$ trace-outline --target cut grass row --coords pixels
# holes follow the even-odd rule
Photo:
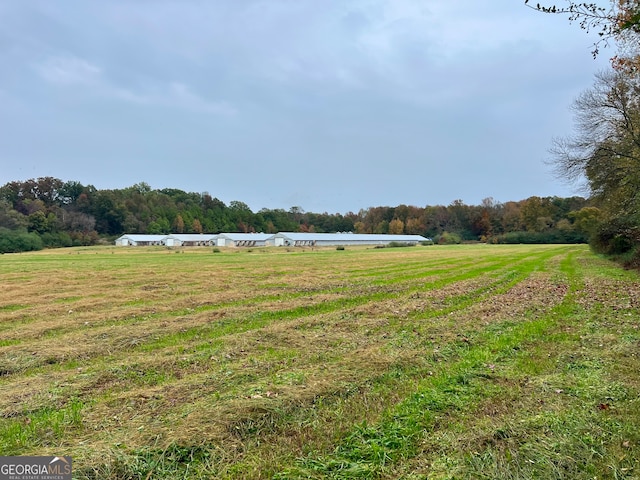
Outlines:
[[[147,324],[160,325],[165,332],[168,326],[162,322],[168,319],[182,319],[180,322],[171,321],[173,328],[179,330],[172,337],[177,341],[183,342],[189,335],[199,335],[201,329],[205,328],[209,337],[222,336],[238,331],[257,328],[274,319],[282,320],[320,314],[349,308],[359,305],[396,298],[399,292],[403,295],[425,290],[439,290],[448,285],[502,271],[506,265],[511,269],[520,259],[512,257],[508,261],[477,265],[473,268],[451,270],[426,283],[433,273],[425,269],[424,265],[418,266],[419,273],[414,272],[408,277],[416,284],[412,285],[408,279],[406,269],[389,283],[403,282],[395,287],[384,285],[363,285],[360,281],[351,279],[348,287],[316,289],[311,295],[308,291],[265,296],[260,295],[233,301],[199,303],[191,307],[183,307],[178,310],[162,310],[156,307],[151,311],[118,318],[111,317],[119,306],[111,304],[105,314],[105,319],[88,319],[80,311],[72,312],[72,317],[63,324],[52,324],[48,317],[33,317],[27,322],[21,321],[3,322],[5,339],[16,347],[12,350],[7,350],[1,370],[6,373],[16,369],[27,369],[37,366],[57,363],[55,347],[63,337],[68,341],[73,341],[73,335],[80,336],[86,349],[74,348],[74,358],[80,357],[86,360],[93,355],[102,355],[102,350],[93,348],[95,343],[108,344],[110,353],[131,347],[133,336],[136,345],[152,341],[146,350],[152,350],[156,345],[172,341],[169,334],[160,335],[153,326],[140,337],[131,333],[131,326],[139,330]],[[189,327],[189,319],[201,314],[212,314],[219,313],[223,319],[202,326],[202,320],[196,320],[197,327]],[[486,277],[484,286],[467,293],[471,302],[475,296],[496,286],[496,281]],[[61,360],[71,355],[66,348],[57,352]],[[39,351],[48,352],[46,356],[33,355],[34,348]],[[28,348],[21,351],[18,345],[23,342],[28,342]],[[25,327],[26,322],[33,326],[29,331]],[[459,295],[452,302],[458,302],[463,299]],[[287,308],[292,303],[303,304]],[[63,308],[58,314],[67,314]],[[529,260],[528,265],[536,265]],[[510,269],[507,276],[514,273]]]
[[[495,326],[490,330],[475,335],[465,332],[465,338],[473,336],[473,342],[454,343],[447,346],[447,365],[435,374],[418,383],[415,392],[385,412],[375,425],[362,424],[355,427],[328,457],[306,458],[299,462],[300,466],[283,470],[276,478],[368,478],[379,477],[392,465],[417,456],[420,441],[433,429],[442,414],[455,416],[459,412],[472,412],[477,409],[481,401],[496,397],[505,392],[493,382],[496,365],[509,361],[524,343],[542,337],[553,324],[553,319],[566,313],[571,297],[566,298],[547,314],[535,320],[516,324],[510,323]],[[496,327],[500,330],[500,335],[495,334]]]
[[[563,434],[569,435],[579,425],[604,428],[597,420],[632,407],[638,384],[608,378],[615,369],[610,358],[579,362],[583,391],[623,392],[621,401],[593,412],[583,398],[554,393],[548,403],[540,404],[535,397],[549,376],[563,380],[556,389],[568,392],[572,377],[549,359],[566,357],[580,339],[567,329],[582,329],[585,316],[606,310],[610,327],[619,329],[629,349],[638,339],[632,323],[621,327],[619,323],[638,310],[621,286],[637,288],[636,278],[600,263],[582,247],[530,247],[490,248],[481,247],[324,251],[283,254],[269,252],[168,254],[161,249],[142,253],[99,251],[77,256],[91,258],[84,268],[100,264],[99,286],[122,272],[129,285],[169,285],[177,273],[198,267],[201,280],[191,286],[196,301],[185,311],[183,291],[169,293],[162,309],[135,317],[117,316],[103,305],[94,314],[90,330],[66,313],[45,319],[49,301],[39,301],[35,292],[22,292],[19,303],[2,296],[5,303],[28,305],[29,321],[6,328],[22,342],[0,346],[3,363],[17,367],[0,377],[0,450],[20,454],[62,450],[73,455],[79,478],[348,478],[355,476],[395,478],[473,478],[511,471],[533,476],[550,471],[527,466],[528,429],[549,431],[549,441],[559,443],[548,425],[564,407],[574,413]],[[616,461],[617,472],[627,474],[629,461],[637,461],[637,439],[626,433],[638,418],[625,414],[616,433],[610,435],[601,452],[610,453],[616,440],[628,460]],[[64,272],[64,256],[46,253],[46,261],[11,259],[13,269],[2,263],[0,275],[32,275],[44,266]],[[50,364],[12,356],[26,344],[34,351],[62,338],[71,338],[76,345],[64,356],[49,355]],[[616,286],[615,309],[603,306],[609,299],[591,279],[597,276]],[[97,292],[79,290],[70,274],[63,293],[77,302]],[[223,283],[205,281],[214,271],[236,299],[216,302],[216,291]],[[115,346],[86,333],[102,329],[123,341]],[[48,338],[29,334],[30,325],[54,323]],[[26,309],[0,309],[2,322],[9,322]],[[132,302],[116,283],[109,291],[118,302]],[[568,468],[548,450],[544,461],[555,468]],[[625,367],[630,373],[638,360],[627,352]],[[42,283],[46,299],[56,298],[55,288]],[[558,412],[540,410],[551,403]],[[579,477],[593,471],[574,469]],[[603,330],[592,326],[592,336]],[[512,420],[522,414],[522,425]]]

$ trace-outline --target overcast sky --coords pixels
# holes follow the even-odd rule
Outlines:
[[[124,188],[144,181],[154,189],[176,188],[191,192],[208,192],[226,203],[239,199],[253,209],[298,207],[311,212],[345,213],[373,206],[447,205],[458,198],[473,206],[490,196],[500,203],[534,196],[569,196],[582,193],[554,178],[545,162],[552,137],[569,135],[574,127],[570,107],[577,94],[592,86],[594,73],[607,67],[612,50],[606,48],[595,61],[590,54],[595,38],[562,18],[538,13],[514,0],[0,0],[0,183],[49,176],[106,189]]]

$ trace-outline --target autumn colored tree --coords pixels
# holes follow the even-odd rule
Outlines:
[[[184,221],[181,215],[179,214],[178,214],[175,219],[173,223],[173,227],[176,233],[184,233],[185,225]]]
[[[388,231],[389,234],[403,234],[404,232],[404,222],[401,220],[396,218],[389,222]]]
[[[354,223],[354,231],[359,234],[368,233],[366,230],[366,226],[364,222],[360,221],[358,221]]]
[[[203,233],[203,228],[201,223],[197,218],[193,220],[192,225],[192,232],[200,234]]]
[[[504,204],[501,216],[501,228],[502,232],[518,231],[523,229],[521,213],[521,202],[509,201]]]
[[[407,219],[404,230],[408,234],[424,234],[426,229],[426,228],[421,218],[412,217]]]
[[[447,207],[440,205],[436,206],[425,206],[424,221],[426,228],[426,232],[428,236],[434,237],[444,232],[448,228],[450,228],[451,223],[451,215]]]
[[[540,232],[547,230],[553,225],[553,208],[549,198],[544,198],[533,196],[524,201],[520,211],[522,223],[527,231]]]

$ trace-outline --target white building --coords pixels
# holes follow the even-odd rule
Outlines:
[[[212,246],[216,244],[217,235],[213,234],[172,234],[164,237],[164,245],[169,247],[180,246]]]
[[[401,235],[379,234],[330,233],[309,233],[287,232],[281,232],[273,235],[273,244],[277,246],[337,246],[360,245],[387,245],[393,242],[412,244],[416,244],[430,240],[420,235]]]
[[[273,245],[273,242],[268,242],[273,236],[273,234],[255,233],[221,233],[216,236],[216,245],[222,247],[249,247]]]
[[[115,246],[140,246],[163,245],[163,241],[167,235],[132,234],[127,234],[122,236],[115,240]]]

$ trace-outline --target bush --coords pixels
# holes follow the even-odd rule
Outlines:
[[[14,253],[28,251],[42,250],[44,245],[40,237],[34,233],[28,233],[25,231],[15,231],[4,228],[0,228],[0,253]]]
[[[100,238],[96,231],[82,232],[74,232],[69,233],[71,238],[74,246],[86,246],[98,244],[100,242]]]
[[[488,243],[511,244],[566,244],[587,243],[587,239],[584,233],[572,231],[551,230],[544,232],[537,232],[523,231],[511,232],[488,239]]]
[[[445,230],[436,240],[439,245],[447,245],[460,244],[462,240],[461,236],[456,233],[446,232]]]
[[[338,245],[340,246],[337,246],[336,250],[341,251],[341,250],[345,250],[345,247],[342,245]]]
[[[629,269],[640,270],[640,249],[636,248],[617,260],[622,263],[625,268]]]
[[[618,255],[630,252],[637,246],[636,239],[638,233],[632,222],[626,219],[620,218],[615,218],[602,223],[590,239],[590,245],[595,252],[610,255]]]
[[[44,233],[40,235],[42,241],[45,248],[49,248],[70,247],[73,245],[73,241],[71,237],[68,233],[64,232],[57,233]]]
[[[408,247],[417,245],[415,243],[407,242],[400,242],[394,241],[389,243],[388,242],[387,246],[392,248],[397,247]]]

